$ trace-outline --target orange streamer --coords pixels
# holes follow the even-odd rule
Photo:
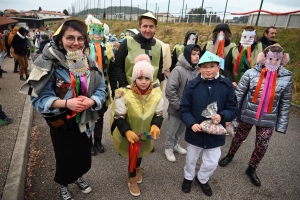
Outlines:
[[[96,51],[97,63],[101,70],[103,70],[102,55],[102,50],[100,44],[101,43],[94,43]]]
[[[256,102],[258,98],[259,93],[262,83],[262,82],[264,78],[265,73],[267,70],[266,66],[265,68],[262,69],[259,80],[257,84],[255,92],[253,96],[252,102],[255,103],[256,103]]]

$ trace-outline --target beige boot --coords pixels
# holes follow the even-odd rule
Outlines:
[[[137,184],[137,177],[131,177],[128,181],[128,185],[130,193],[134,196],[140,196],[140,190]]]
[[[142,181],[142,170],[145,170],[140,166],[136,168],[136,175],[137,183],[141,183]]]

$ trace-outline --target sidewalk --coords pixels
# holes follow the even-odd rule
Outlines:
[[[2,69],[8,71],[8,73],[3,73],[3,78],[0,78],[0,102],[5,113],[14,119],[14,123],[4,126],[0,126],[0,199],[17,200],[24,198],[24,193],[27,162],[28,153],[32,118],[32,107],[29,101],[29,96],[18,93],[20,87],[25,81],[19,81],[20,77],[18,73],[13,73],[14,63],[14,59],[12,58],[5,57],[2,65]],[[29,62],[29,69],[31,65],[31,59]]]

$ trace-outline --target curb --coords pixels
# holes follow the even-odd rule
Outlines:
[[[5,200],[17,200],[24,199],[25,191],[26,175],[28,158],[30,139],[30,135],[32,123],[33,113],[33,107],[31,104],[29,95],[27,95],[24,106],[21,120],[15,145],[13,152],[11,161],[5,185],[4,187],[2,199]]]
[[[295,104],[291,103],[290,110],[295,111],[300,113],[300,106]]]

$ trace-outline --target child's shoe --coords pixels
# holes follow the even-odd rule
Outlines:
[[[165,153],[167,160],[171,162],[175,162],[176,160],[175,155],[174,157],[173,149],[165,149]]]
[[[189,193],[191,191],[192,181],[193,180],[188,180],[184,178],[182,185],[182,191],[185,193]]]
[[[142,181],[142,172],[143,168],[140,166],[136,168],[136,175],[137,183],[141,183]]]
[[[178,152],[178,153],[183,155],[187,154],[187,151],[178,144],[175,146],[174,147],[174,151]]]
[[[137,184],[137,177],[130,177],[130,179],[128,181],[128,185],[130,193],[134,196],[140,196],[140,190]]]

